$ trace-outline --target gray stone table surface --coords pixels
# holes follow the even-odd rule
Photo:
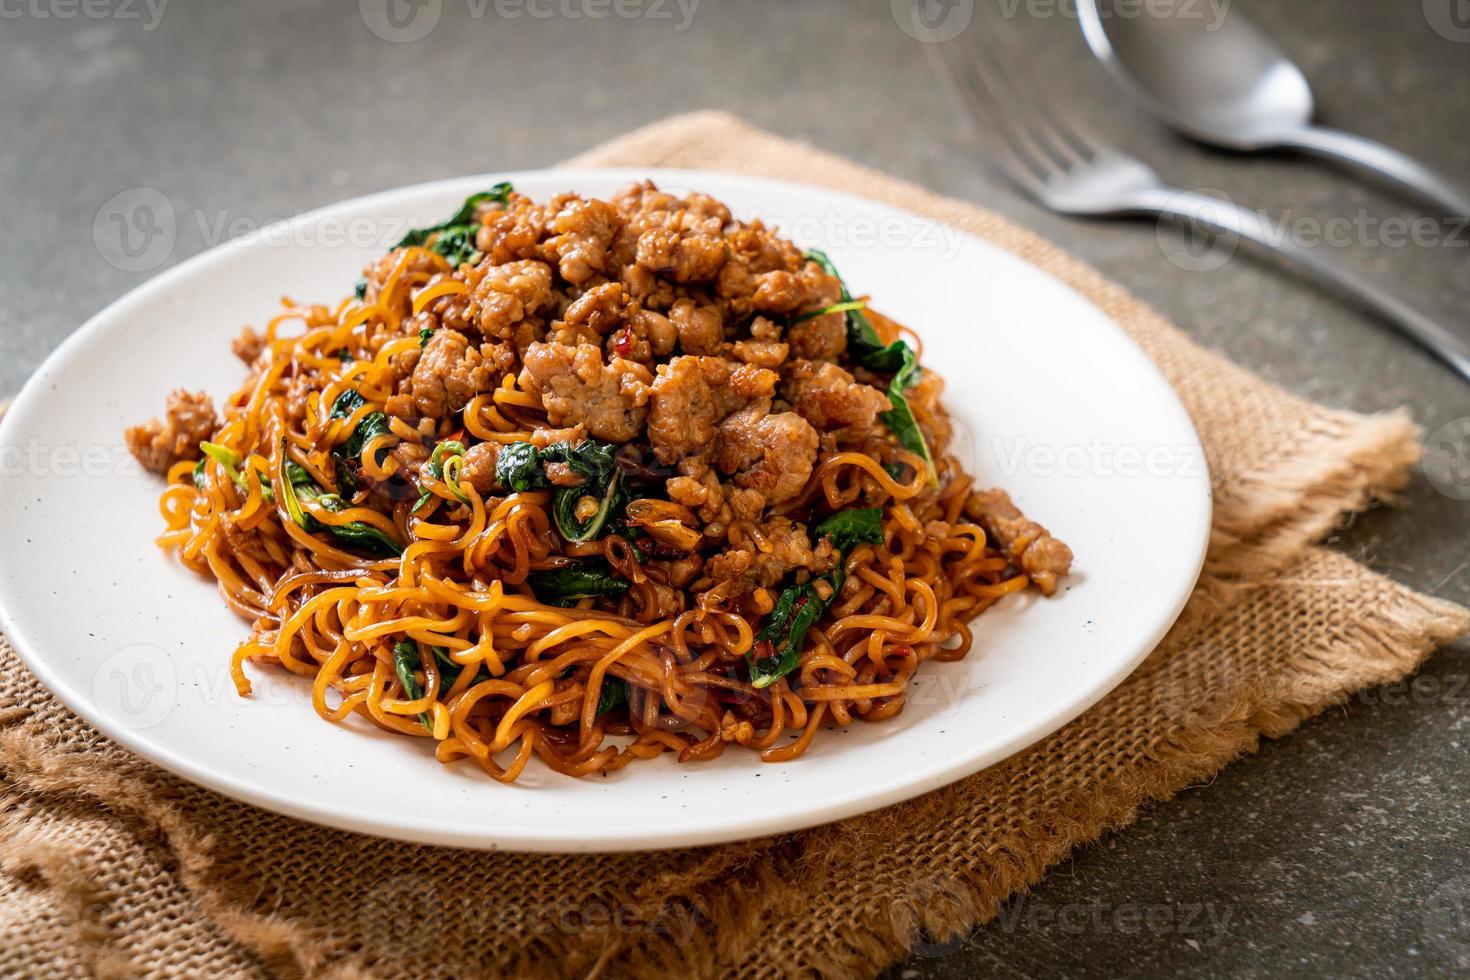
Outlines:
[[[384,0],[251,3],[119,0],[0,0],[0,394],[9,393],[84,319],[158,270],[125,271],[94,243],[94,222],[116,194],[144,186],[162,192],[174,210],[178,234],[160,269],[243,230],[345,197],[446,176],[545,165],[636,126],[679,111],[715,106],[942,192],[982,202],[1066,246],[1156,306],[1198,340],[1307,398],[1368,412],[1408,405],[1428,433],[1470,415],[1470,388],[1407,342],[1313,287],[1242,255],[1211,271],[1190,272],[1165,258],[1179,241],[1149,224],[1085,224],[1056,218],[1027,203],[980,167],[982,134],[958,127],[918,44],[903,33],[883,0],[786,3],[560,0],[426,0],[390,22]],[[890,977],[1440,974],[1470,969],[1470,766],[1470,647],[1442,651],[1415,684],[1365,694],[1167,804],[1146,808],[1135,825],[1079,853],[994,923],[959,942],[926,948],[891,969]],[[1298,159],[1222,157],[1169,136],[1121,98],[1086,52],[1066,5],[1052,0],[979,0],[974,18],[1024,44],[1032,67],[1097,125],[1183,186],[1219,189],[1308,233],[1335,215],[1352,221],[1323,249],[1462,325],[1470,318],[1470,233],[1437,223],[1413,245],[1392,220],[1425,217],[1414,205],[1340,171]],[[1328,122],[1388,141],[1455,175],[1470,176],[1470,10],[1462,0],[1239,0],[1305,67]],[[1470,504],[1418,474],[1398,508],[1372,510],[1333,538],[1334,546],[1425,592],[1470,602]],[[1463,443],[1458,460],[1440,444],[1435,461],[1467,490]],[[420,31],[413,10],[438,19],[420,40],[386,41]],[[1207,14],[1224,1],[1188,0]]]

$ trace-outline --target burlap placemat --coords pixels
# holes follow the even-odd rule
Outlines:
[[[1354,691],[1403,677],[1435,647],[1470,629],[1467,611],[1401,587],[1311,543],[1348,513],[1401,484],[1418,454],[1417,430],[1404,414],[1370,417],[1325,409],[1275,389],[1190,342],[1149,309],[1055,247],[993,215],[750,128],[729,116],[705,113],[668,120],[579,157],[572,164],[709,167],[824,184],[900,205],[1000,243],[1069,283],[1115,317],[1163,368],[1193,417],[1212,464],[1216,489],[1214,536],[1204,576],[1181,622],[1139,672],[1079,720],[1004,764],[920,799],[812,831],[720,847],[662,853],[570,857],[479,853],[410,846],[315,827],[226,799],[174,778],[112,745],[53,701],[0,641],[0,974],[81,974],[407,976],[638,974],[867,976],[901,956],[917,937],[941,938],[993,918],[1001,901],[1032,884],[1072,849],[1130,821],[1139,803],[1164,799]]]

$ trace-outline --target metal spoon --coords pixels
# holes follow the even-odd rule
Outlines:
[[[1470,193],[1400,151],[1348,133],[1313,125],[1314,99],[1305,75],[1260,29],[1239,12],[1227,6],[1216,22],[1184,6],[1174,14],[1138,9],[1135,0],[1077,0],[1084,37],[1096,56],[1128,91],[1176,129],[1203,143],[1243,151],[1285,147],[1343,160],[1395,182],[1446,209],[1445,218],[1470,217]]]

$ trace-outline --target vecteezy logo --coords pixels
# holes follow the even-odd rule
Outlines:
[[[117,650],[100,662],[93,676],[92,691],[94,703],[103,709],[114,722],[132,730],[142,730],[159,724],[170,714],[175,706],[178,686],[173,663],[161,648],[144,643]]]
[[[1170,263],[1188,272],[1210,272],[1223,267],[1234,254],[1238,245],[1238,237],[1235,233],[1218,231],[1219,223],[1227,218],[1235,206],[1223,191],[1211,189],[1203,192],[1184,191],[1170,201],[1171,209],[1175,204],[1188,207],[1191,218],[1161,217],[1156,229],[1156,238],[1161,252]]]
[[[1470,43],[1470,0],[1422,0],[1422,8],[1425,19],[1436,32],[1448,40],[1460,43]]]
[[[438,23],[442,10],[442,0],[358,0],[360,17],[371,32],[383,40],[395,43],[407,43],[419,40],[429,34]]]
[[[151,187],[138,187],[125,190],[109,198],[95,214],[92,231],[95,246],[104,260],[118,269],[129,272],[149,271],[164,263],[172,253],[176,236],[176,225],[173,205],[166,195]]]
[[[953,39],[961,34],[969,24],[974,14],[974,0],[890,0],[891,13],[898,26],[913,39],[928,43],[938,43]]]
[[[371,943],[381,943],[384,949],[391,949],[395,956],[411,959],[431,954],[440,938],[436,925],[443,921],[444,903],[435,880],[424,875],[403,873],[381,878],[363,899],[360,906],[360,926]]]
[[[1441,426],[1432,433],[1426,441],[1421,465],[1426,478],[1441,493],[1455,500],[1470,500],[1470,417],[1460,417]]]

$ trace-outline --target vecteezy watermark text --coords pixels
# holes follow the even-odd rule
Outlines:
[[[110,196],[95,213],[92,227],[94,246],[107,263],[126,272],[147,272],[159,268],[173,256],[180,237],[195,239],[206,248],[249,236],[269,247],[302,247],[386,252],[415,225],[407,215],[322,215],[303,221],[300,213],[281,220],[262,219],[223,208],[185,208],[154,187],[134,187]],[[764,212],[754,215],[791,240],[833,250],[849,249],[921,252],[937,261],[952,261],[964,247],[965,234],[943,223],[915,216],[855,214],[835,208],[814,213],[785,215]]]
[[[1209,473],[1203,451],[1196,445],[1151,445],[1115,444],[1096,437],[1084,443],[1056,444],[1037,442],[1023,436],[1011,439],[992,439],[993,456],[1003,477],[1011,477],[1022,473],[1041,478],[1076,478],[1093,477],[1134,479],[1144,477],[1199,477]]]
[[[941,43],[956,38],[968,28],[975,14],[977,0],[890,0],[890,9],[894,20],[905,33],[916,40],[928,43]],[[1186,21],[1202,21],[1206,31],[1218,30],[1225,20],[1233,0],[1114,0],[1101,5],[1100,16],[1104,19],[1134,20],[1148,17]],[[1076,0],[978,0],[991,16],[1006,20],[1014,20],[1023,17],[1034,20],[1048,20],[1061,17],[1075,20],[1079,17]]]
[[[467,14],[473,20],[493,19],[510,22],[526,19],[541,21],[556,19],[571,21],[634,20],[669,24],[676,33],[682,33],[691,26],[702,0],[464,0]],[[426,37],[438,25],[444,9],[444,0],[358,0],[359,13],[363,22],[374,35],[393,43],[410,43]]]
[[[1159,249],[1170,263],[1186,271],[1207,272],[1222,268],[1236,253],[1241,235],[1222,228],[1252,228],[1268,247],[1310,249],[1372,249],[1433,248],[1470,249],[1470,218],[1462,216],[1378,216],[1365,210],[1323,218],[1289,211],[1276,215],[1264,210],[1243,211],[1223,192],[1213,188],[1182,192],[1175,201],[1187,202],[1193,216],[1187,220],[1171,215],[1160,219],[1156,232]]]
[[[170,0],[0,0],[0,20],[19,20],[23,19],[68,21],[78,19],[93,20],[140,21],[142,30],[151,32],[158,27]]]

